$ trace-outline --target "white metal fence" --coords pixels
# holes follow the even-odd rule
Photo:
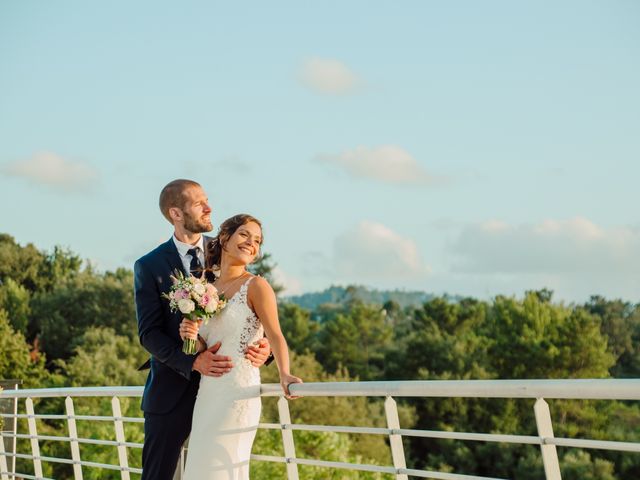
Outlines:
[[[261,396],[278,397],[279,423],[261,423],[259,428],[281,430],[285,456],[252,455],[252,461],[285,462],[288,479],[298,479],[298,465],[305,465],[392,474],[398,479],[416,477],[449,480],[491,480],[496,478],[412,469],[407,468],[402,438],[409,437],[540,445],[546,480],[560,480],[561,476],[556,446],[620,451],[640,453],[640,443],[554,437],[552,420],[546,399],[619,400],[640,400],[640,379],[600,379],[596,380],[490,380],[309,383],[291,386],[292,394],[306,396],[352,396],[385,398],[386,428],[297,424],[291,421],[287,400],[282,396],[280,385],[270,384],[262,385]],[[122,417],[120,399],[126,397],[141,397],[143,387],[86,387],[3,391],[0,398],[24,402],[24,413],[1,414],[6,419],[26,419],[27,431],[2,432],[3,437],[28,440],[31,452],[27,453],[5,451],[4,442],[0,442],[0,479],[20,478],[48,480],[43,475],[42,462],[63,463],[73,465],[74,480],[83,480],[83,467],[103,468],[119,471],[123,480],[128,480],[131,473],[141,473],[141,469],[129,466],[127,450],[142,448],[143,444],[127,441],[124,426],[128,423],[144,423],[143,417]],[[433,431],[400,428],[395,397],[441,398],[445,397],[535,399],[534,412],[538,432],[536,436],[467,432]],[[393,465],[384,466],[337,462],[297,457],[293,432],[303,430],[358,434],[374,434],[388,437]],[[74,400],[82,397],[110,397],[112,415],[75,415]],[[109,422],[113,424],[115,440],[79,438],[76,421]],[[118,455],[118,465],[95,462],[80,457],[80,444],[94,444],[116,448]],[[50,436],[39,434],[36,419],[60,420],[67,423],[68,436]],[[36,398],[64,398],[64,413],[35,414],[34,402]],[[70,458],[62,458],[41,456],[40,441],[65,442],[69,444]],[[20,473],[11,467],[17,457],[33,463],[33,474]]]

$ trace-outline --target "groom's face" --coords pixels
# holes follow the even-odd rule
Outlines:
[[[202,233],[211,231],[213,228],[210,216],[212,211],[208,203],[208,199],[202,188],[193,186],[182,192],[186,199],[183,211],[183,225],[186,230],[195,233]]]

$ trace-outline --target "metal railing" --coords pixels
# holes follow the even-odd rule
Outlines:
[[[348,396],[385,398],[386,428],[297,424],[291,421],[288,402],[283,396],[279,384],[264,384],[261,389],[261,397],[280,397],[277,402],[280,423],[261,423],[258,428],[281,430],[284,456],[252,455],[252,461],[279,462],[286,464],[287,479],[298,479],[298,465],[304,465],[391,474],[397,479],[415,477],[448,480],[499,480],[494,478],[407,468],[402,438],[410,437],[536,445],[540,446],[546,480],[561,480],[560,468],[556,446],[640,453],[640,443],[554,437],[552,420],[546,399],[603,400],[640,400],[640,379],[600,379],[596,380],[485,380],[439,381],[349,382],[295,384],[290,387],[292,394],[308,397],[317,396],[341,397]],[[12,398],[24,401],[25,413],[1,414],[5,418],[27,420],[27,433],[2,432],[2,436],[29,440],[31,453],[16,453],[4,451],[4,442],[0,442],[0,479],[20,478],[48,480],[43,475],[42,462],[72,464],[75,480],[83,479],[83,467],[103,468],[120,471],[122,480],[128,480],[131,473],[141,474],[141,469],[129,466],[127,449],[140,449],[144,444],[126,441],[124,425],[128,423],[144,423],[142,417],[123,417],[120,398],[141,396],[143,387],[88,387],[3,391],[0,398]],[[538,436],[406,429],[401,428],[395,399],[400,397],[445,398],[443,397],[535,399],[534,412]],[[388,437],[393,465],[385,466],[338,462],[319,459],[297,458],[293,431],[309,431],[382,435]],[[111,397],[111,415],[75,415],[74,400],[83,397]],[[79,444],[93,444],[114,447],[118,454],[118,465],[90,461],[81,458]],[[115,440],[80,438],[76,423],[77,421],[112,422]],[[37,398],[64,398],[65,413],[35,414],[33,399]],[[40,452],[40,441],[67,442],[70,447],[70,458],[44,457]],[[51,436],[38,434],[37,419],[66,421],[68,436]],[[11,471],[9,466],[16,457],[33,462],[33,475]]]

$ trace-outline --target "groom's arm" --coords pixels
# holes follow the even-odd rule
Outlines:
[[[187,355],[182,352],[180,343],[166,334],[163,327],[164,318],[161,294],[152,275],[141,259],[134,264],[134,281],[136,312],[137,316],[139,338],[141,343],[147,351],[151,353],[155,358],[186,378],[190,378],[196,356]]]

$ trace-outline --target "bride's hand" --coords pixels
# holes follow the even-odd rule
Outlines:
[[[300,396],[292,396],[289,390],[289,385],[295,383],[303,383],[302,379],[298,377],[289,374],[285,374],[280,376],[280,383],[287,399],[293,399],[300,398]]]
[[[185,318],[184,317],[179,327],[179,333],[182,340],[185,340],[186,338],[193,339],[197,339],[199,328],[202,323],[202,320],[194,321]]]

